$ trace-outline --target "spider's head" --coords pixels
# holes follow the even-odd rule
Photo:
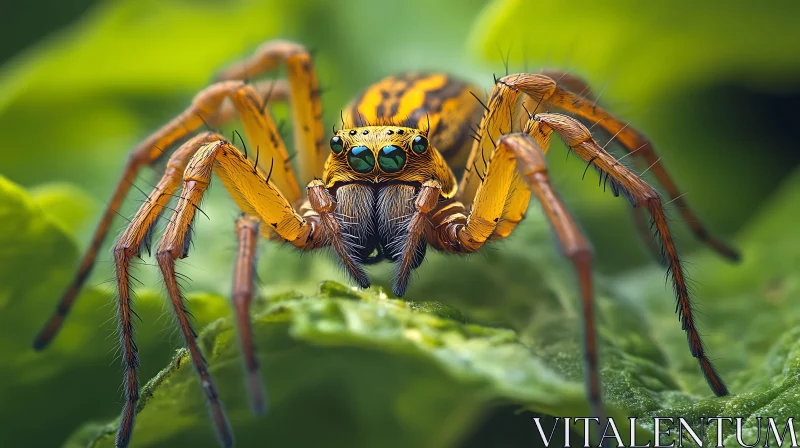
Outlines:
[[[366,126],[337,131],[330,141],[331,154],[327,161],[323,180],[329,188],[338,183],[358,181],[377,183],[392,181],[419,183],[435,178],[442,182],[444,192],[455,188],[455,178],[441,155],[428,141],[427,133],[415,128],[396,126]]]

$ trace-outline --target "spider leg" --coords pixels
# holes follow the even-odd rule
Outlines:
[[[193,169],[189,167],[181,196],[176,205],[174,214],[167,226],[157,250],[156,258],[163,275],[165,284],[177,321],[182,333],[201,385],[206,395],[211,416],[222,447],[233,447],[233,435],[216,388],[203,355],[196,341],[197,335],[191,323],[182,292],[177,282],[175,270],[175,259],[187,256],[191,237],[191,227],[197,207],[208,184],[202,179],[194,179],[190,173]],[[124,431],[121,426],[120,435]]]
[[[258,94],[258,98],[262,99],[260,110],[264,111],[268,104],[288,101],[290,92],[288,83],[282,79],[275,80],[264,80],[251,84]],[[225,100],[220,106],[216,113],[206,120],[213,127],[221,126],[233,119],[237,113],[237,109],[231,101]]]
[[[237,328],[244,358],[245,369],[247,374],[251,403],[254,413],[262,414],[267,406],[254,346],[250,313],[250,307],[253,297],[256,266],[256,251],[259,234],[259,220],[251,216],[243,215],[236,221],[236,233],[238,241],[238,249],[234,273],[232,300],[237,323]]]
[[[290,41],[272,40],[261,45],[252,55],[244,60],[233,64],[219,73],[218,79],[223,80],[240,79],[247,80],[254,76],[273,70],[281,63],[285,63],[288,73],[287,77],[291,94],[294,146],[298,157],[299,179],[301,185],[305,185],[323,172],[323,168],[329,153],[325,145],[322,121],[321,92],[311,55],[304,46]]]
[[[34,341],[34,349],[41,350],[50,343],[62,324],[94,266],[98,252],[107,235],[111,223],[129,190],[142,168],[151,164],[164,154],[172,145],[204,125],[205,117],[212,117],[226,98],[230,96],[241,116],[250,117],[245,121],[251,124],[244,129],[257,133],[257,126],[268,130],[272,121],[267,112],[260,113],[258,117],[251,117],[253,103],[260,101],[260,96],[254,88],[239,81],[226,81],[211,85],[196,95],[191,106],[138,145],[130,155],[120,179],[94,233],[91,243],[85,253],[71,284],[67,287],[58,304],[54,313],[46,323]],[[290,187],[293,174],[285,173],[280,169],[274,172],[276,180],[286,185],[286,191],[300,196],[296,185],[293,191]],[[273,158],[289,158],[278,144],[259,148],[266,151],[274,147]],[[270,155],[265,152],[262,156],[268,159]]]
[[[596,99],[590,85],[582,78],[569,72],[558,69],[543,69],[538,73],[555,80],[559,87],[562,87],[576,94],[581,97],[594,102]]]
[[[556,69],[543,69],[539,73],[555,80],[559,88],[563,88],[586,100],[596,103],[597,101],[589,84],[581,78],[568,72]],[[632,208],[631,214],[636,230],[650,255],[656,260],[663,263],[663,259],[661,256],[661,247],[653,238],[649,223],[645,213],[642,209]],[[534,102],[532,98],[526,95],[523,99],[526,103]],[[528,103],[528,110],[533,110]],[[631,154],[631,149],[627,148],[629,154]],[[636,155],[635,149],[632,155]]]
[[[118,285],[118,307],[120,338],[124,371],[124,380],[125,402],[122,413],[119,431],[117,437],[117,446],[128,446],[135,415],[136,403],[139,397],[138,382],[138,351],[134,341],[131,302],[131,289],[129,271],[130,259],[139,256],[143,249],[150,251],[150,237],[160,214],[180,184],[183,173],[191,156],[205,143],[221,139],[220,135],[209,132],[195,137],[182,145],[170,158],[164,175],[133,218],[118,241],[114,249],[115,268]]]
[[[655,153],[650,142],[640,133],[604,110],[595,101],[558,86],[556,80],[542,74],[523,74],[507,75],[497,80],[487,103],[488,107],[481,122],[481,139],[474,143],[468,161],[468,169],[461,181],[459,191],[466,206],[474,195],[487,164],[486,157],[493,149],[496,138],[511,131],[516,103],[521,93],[528,95],[526,108],[533,113],[549,105],[565,110],[602,127],[617,139],[632,156],[642,158],[651,168],[657,179],[664,187],[697,238],[723,256],[734,261],[739,259],[739,253],[719,239],[711,235],[691,209]],[[570,77],[568,85],[576,89],[580,86],[581,90],[588,85],[575,76],[559,74],[565,78]],[[543,146],[542,150],[546,153],[548,148]],[[532,109],[530,99],[534,105]]]
[[[656,260],[665,267],[670,268],[663,256],[661,246],[655,239],[651,229],[649,217],[647,211],[639,208],[633,208],[631,215],[635,228],[641,239],[645,244],[645,248],[651,257]]]
[[[625,194],[634,207],[643,207],[650,213],[657,234],[662,243],[663,257],[668,266],[668,271],[671,275],[677,301],[676,310],[687,338],[692,355],[697,358],[707,382],[716,395],[721,396],[729,394],[727,388],[705,353],[705,348],[695,324],[691,302],[684,272],[667,221],[660,196],[657,191],[608,153],[593,140],[588,129],[575,119],[561,114],[539,114],[533,118],[543,127],[550,128],[560,135],[571,149],[582,158],[610,177],[612,188]]]
[[[272,182],[256,169],[253,163],[244,157],[238,149],[224,139],[202,145],[191,158],[183,175],[183,189],[156,251],[156,258],[164,279],[165,285],[193,363],[209,404],[211,416],[223,447],[233,446],[232,433],[212,378],[202,353],[196,341],[196,334],[189,319],[182,292],[176,280],[175,260],[188,257],[192,231],[192,224],[202,197],[210,183],[212,172],[216,173],[239,207],[248,215],[270,224],[278,235],[299,247],[305,247],[312,237],[313,221],[304,219],[297,214],[292,206]],[[120,428],[120,434],[130,434],[130,426]],[[239,325],[248,328],[248,323],[240,320]],[[237,268],[237,277],[241,278],[242,271]],[[240,262],[249,256],[240,254]],[[123,423],[132,424],[132,420],[123,419]],[[247,345],[250,338],[244,338],[243,343]],[[245,287],[242,283],[237,283],[237,287]],[[237,319],[242,317],[237,310]]]
[[[737,261],[741,258],[739,252],[711,234],[692,210],[657,155],[650,141],[643,136],[640,132],[598,106],[596,101],[558,86],[556,81],[544,75],[532,75],[521,74],[507,76],[497,81],[523,91],[537,101],[545,102],[565,111],[580,117],[603,128],[619,142],[634,157],[642,159],[650,168],[657,180],[666,190],[669,197],[690,227],[696,238],[721,255],[732,261]]]
[[[433,232],[431,244],[439,248],[454,252],[473,252],[481,248],[498,227],[498,223],[509,205],[509,199],[521,191],[514,189],[514,181],[520,177],[524,180],[521,188],[537,197],[560,243],[562,252],[573,264],[579,282],[583,315],[583,341],[587,394],[592,415],[604,422],[597,350],[597,332],[595,324],[594,299],[590,247],[575,221],[555,192],[550,183],[543,152],[534,137],[520,133],[501,135],[492,153],[484,179],[477,188],[471,211],[465,220],[462,207],[449,207],[447,212],[434,211],[431,217]],[[513,212],[520,215],[524,212],[524,208]]]

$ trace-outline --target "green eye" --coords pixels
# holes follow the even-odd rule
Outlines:
[[[334,136],[330,141],[330,146],[332,151],[336,154],[338,154],[342,152],[343,148],[343,142],[341,138],[337,136]]]
[[[358,146],[351,148],[347,156],[349,164],[354,171],[361,173],[367,173],[373,170],[375,163],[375,158],[371,151],[365,146]]]
[[[420,154],[424,153],[428,147],[428,140],[422,136],[418,136],[413,139],[412,144],[412,149],[415,153]]]
[[[378,159],[379,166],[385,173],[394,173],[400,171],[405,165],[407,157],[406,153],[399,147],[390,145],[382,148],[379,152]]]

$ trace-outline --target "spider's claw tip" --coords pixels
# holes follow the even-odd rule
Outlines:
[[[395,283],[392,288],[392,291],[395,296],[399,298],[403,296],[405,293],[407,288],[407,284],[405,283],[401,284],[399,283]]]
[[[36,351],[40,351],[47,347],[48,343],[49,345],[49,340],[46,340],[40,336],[37,336],[34,340],[32,346],[32,348]]]
[[[51,330],[51,328],[47,327],[38,334],[35,338],[33,342],[32,346],[35,351],[40,351],[46,348],[52,342],[54,334]]]
[[[727,257],[731,262],[736,263],[740,263],[742,260],[741,254],[738,250],[734,249],[729,249],[729,253],[726,254]]]
[[[254,415],[261,416],[267,412],[267,401],[264,389],[263,384],[257,371],[249,373],[249,383],[251,394],[251,408]]]

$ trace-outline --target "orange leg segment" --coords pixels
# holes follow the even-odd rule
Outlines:
[[[254,76],[277,68],[279,64],[286,63],[292,106],[292,121],[294,125],[294,142],[298,157],[299,181],[304,186],[323,171],[324,164],[329,152],[326,147],[322,122],[321,92],[311,56],[305,47],[294,42],[275,40],[266,43],[259,47],[252,56],[225,69],[218,76],[219,80],[242,79],[247,80]]]
[[[244,363],[247,376],[252,408],[256,414],[262,414],[266,408],[266,398],[259,371],[258,361],[256,357],[251,324],[250,307],[254,294],[254,284],[255,280],[257,243],[259,236],[259,219],[250,216],[244,215],[236,221],[236,232],[238,243],[238,249],[234,273],[232,300],[237,323],[237,328],[244,358]]]
[[[732,261],[737,261],[741,258],[739,252],[710,233],[689,206],[675,183],[661,162],[652,145],[640,132],[598,106],[596,102],[557,85],[556,81],[546,75],[518,74],[504,77],[497,82],[515,90],[524,92],[537,102],[552,105],[569,113],[574,114],[605,129],[609,133],[633,156],[641,158],[650,168],[656,178],[663,187],[697,238],[721,255]],[[577,86],[586,84],[571,78],[571,82]]]
[[[563,137],[566,143],[575,153],[607,175],[614,186],[627,196],[633,205],[644,207],[652,217],[656,232],[662,243],[663,257],[668,266],[677,300],[677,311],[683,329],[686,333],[688,342],[692,355],[697,358],[707,382],[716,395],[721,396],[729,394],[727,388],[705,353],[705,348],[696,326],[685,274],[667,222],[660,196],[657,191],[620,163],[593,140],[588,129],[575,119],[561,114],[539,114],[533,118],[542,126],[550,128]]]
[[[159,216],[181,182],[184,170],[193,154],[205,143],[221,139],[220,135],[210,132],[195,137],[184,144],[171,156],[166,170],[162,178],[131,221],[115,246],[114,253],[115,266],[118,289],[118,306],[120,341],[124,371],[124,391],[125,399],[116,444],[122,447],[127,446],[130,440],[139,395],[138,384],[138,350],[133,337],[133,327],[131,301],[131,288],[129,270],[131,257],[139,256],[143,248],[149,248],[151,235]]]
[[[534,138],[527,134],[505,134],[498,139],[496,148],[492,151],[485,177],[477,188],[471,211],[465,221],[460,213],[443,214],[440,218],[434,215],[434,239],[430,244],[455,252],[472,252],[478,250],[497,229],[500,218],[504,215],[507,204],[512,204],[508,196],[519,193],[511,189],[517,174],[521,175],[524,187],[537,197],[560,243],[562,251],[574,266],[579,283],[584,322],[583,345],[587,369],[586,374],[587,393],[592,415],[604,421],[602,405],[597,347],[590,247],[575,221],[553,189],[550,183],[543,152]]]
[[[291,91],[294,115],[296,148],[308,148],[300,153],[301,179],[310,180],[311,173],[321,173],[326,155],[321,118],[320,92],[310,55],[302,46],[284,41],[274,41],[263,44],[252,58],[225,71],[221,78],[226,80],[212,84],[197,94],[189,107],[138,145],[131,153],[118,182],[94,232],[91,242],[82,259],[73,280],[62,295],[53,314],[32,343],[36,351],[45,348],[56,335],[93,268],[99,251],[108,233],[111,223],[140,171],[166,153],[177,142],[194,132],[206,123],[221,124],[233,117],[232,109],[238,109],[240,117],[249,117],[245,125],[246,132],[254,132],[247,137],[255,141],[256,153],[265,149],[263,138],[269,138],[273,147],[283,144],[273,131],[275,126],[264,112],[266,100],[283,100]],[[292,201],[301,195],[297,185],[292,185],[293,174],[285,152],[276,147],[274,157],[279,163],[279,170],[284,172],[287,178],[284,182],[278,172],[276,180]],[[274,68],[283,59],[289,68],[289,86],[283,81],[258,83],[254,88],[242,80]],[[259,104],[258,111],[267,116],[264,120],[250,115],[255,108],[255,103]],[[253,103],[246,107],[246,99]],[[255,132],[258,128],[267,132]],[[232,101],[224,101],[230,96]]]
[[[142,168],[151,164],[164,154],[167,149],[179,140],[185,137],[204,125],[205,117],[211,117],[218,110],[224,99],[232,95],[258,95],[251,86],[246,86],[242,81],[227,81],[212,85],[200,92],[195,98],[191,106],[136,147],[129,157],[121,179],[117,185],[95,231],[91,242],[71,283],[62,296],[53,315],[45,325],[34,341],[34,349],[42,349],[50,343],[62,324],[90,273],[95,263],[98,252],[107,235],[111,223],[128,192]]]

